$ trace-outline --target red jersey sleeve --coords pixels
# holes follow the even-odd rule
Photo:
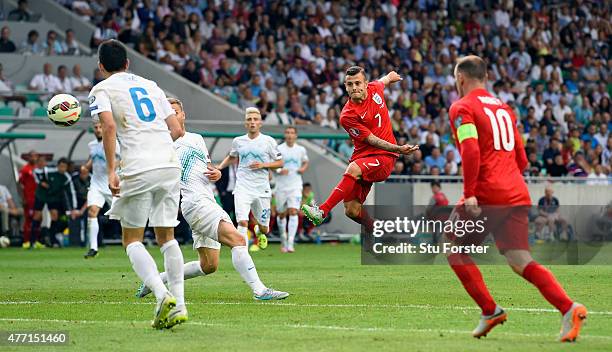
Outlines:
[[[480,149],[478,141],[478,136],[474,118],[472,112],[465,105],[454,104],[451,108],[449,114],[452,130],[461,156],[464,179],[464,198],[474,197],[476,189],[480,167]]]
[[[375,80],[377,81],[370,82],[369,85],[372,86],[375,90],[377,92],[384,98],[384,90],[385,86],[383,82],[379,80]]]
[[[342,126],[347,132],[354,140],[363,141],[372,133],[364,124],[360,122],[358,117],[352,115],[344,114],[340,120]]]

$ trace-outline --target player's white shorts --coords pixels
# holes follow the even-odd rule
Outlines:
[[[98,187],[93,186],[88,190],[87,197],[87,203],[89,207],[93,205],[99,208],[103,208],[106,202],[111,205],[113,200],[110,191],[106,192],[101,191]]]
[[[225,221],[232,224],[232,221],[228,214],[214,201],[207,198],[202,198],[195,202],[183,199],[181,205],[181,210],[185,219],[190,226],[192,231],[193,245],[194,249],[205,247],[215,249],[220,249],[221,245],[218,241],[218,229],[220,221]]]
[[[134,175],[121,177],[119,196],[113,203],[110,210],[106,214],[112,219],[120,220],[122,227],[131,228],[145,227],[148,219],[150,227],[174,227],[180,224],[177,220],[180,192],[180,178],[181,172],[180,168],[164,168],[151,170]]]
[[[301,202],[302,198],[302,191],[298,189],[293,189],[295,190],[283,191],[278,190],[275,194],[276,201],[277,211],[283,212],[290,208],[296,209],[300,209]]]
[[[249,212],[252,211],[255,218],[262,226],[269,226],[270,217],[271,209],[270,211],[271,197],[263,197],[242,191],[239,191],[234,194],[236,221],[249,221]]]

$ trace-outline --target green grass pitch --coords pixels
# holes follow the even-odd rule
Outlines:
[[[156,331],[149,326],[154,309],[153,298],[138,300],[133,296],[139,283],[123,250],[118,247],[103,248],[99,257],[92,260],[82,259],[83,249],[50,249],[42,250],[0,249],[0,331],[68,331],[70,346],[25,347],[0,345],[2,351],[257,351],[588,351],[612,351],[612,266],[552,266],[552,270],[571,296],[587,306],[591,312],[580,340],[574,344],[556,343],[560,326],[560,317],[535,289],[505,266],[482,266],[482,272],[494,297],[509,312],[509,321],[480,340],[472,339],[470,332],[477,324],[479,312],[449,268],[443,265],[429,266],[361,266],[358,245],[300,245],[295,254],[281,254],[276,245],[252,255],[264,284],[292,293],[287,300],[276,302],[254,302],[249,290],[232,267],[229,250],[223,247],[218,273],[186,281],[185,289],[190,321],[172,330]],[[157,248],[150,248],[159,268],[163,268],[162,256]],[[189,247],[183,247],[186,262],[197,256]]]

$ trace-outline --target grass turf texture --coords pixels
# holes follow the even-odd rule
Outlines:
[[[154,298],[137,299],[133,296],[139,283],[123,250],[118,247],[105,247],[95,260],[83,260],[84,249],[0,250],[0,331],[69,331],[70,346],[25,347],[0,345],[2,351],[44,350],[147,351],[211,350],[226,351],[397,351],[401,350],[424,351],[611,351],[612,344],[612,266],[557,266],[551,267],[570,295],[586,305],[591,313],[580,340],[575,344],[556,343],[560,326],[560,317],[532,286],[503,266],[482,266],[482,272],[494,297],[509,312],[509,320],[481,340],[472,339],[470,332],[477,324],[479,312],[448,266],[361,266],[358,245],[300,245],[295,254],[282,255],[276,245],[252,255],[264,284],[292,293],[288,300],[277,302],[254,302],[249,290],[232,267],[229,250],[223,247],[218,273],[186,281],[185,289],[190,321],[172,330],[156,331],[150,327],[154,306]],[[163,269],[163,261],[158,249],[150,248],[159,268]],[[186,262],[195,259],[197,255],[189,248],[183,247]]]

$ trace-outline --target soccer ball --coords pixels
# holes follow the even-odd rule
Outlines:
[[[5,236],[1,236],[0,239],[0,247],[2,248],[6,248],[10,246],[10,240],[9,238]]]
[[[57,94],[49,102],[47,112],[49,120],[58,126],[65,127],[71,126],[78,122],[81,116],[81,106],[78,100],[74,96],[67,94]]]

